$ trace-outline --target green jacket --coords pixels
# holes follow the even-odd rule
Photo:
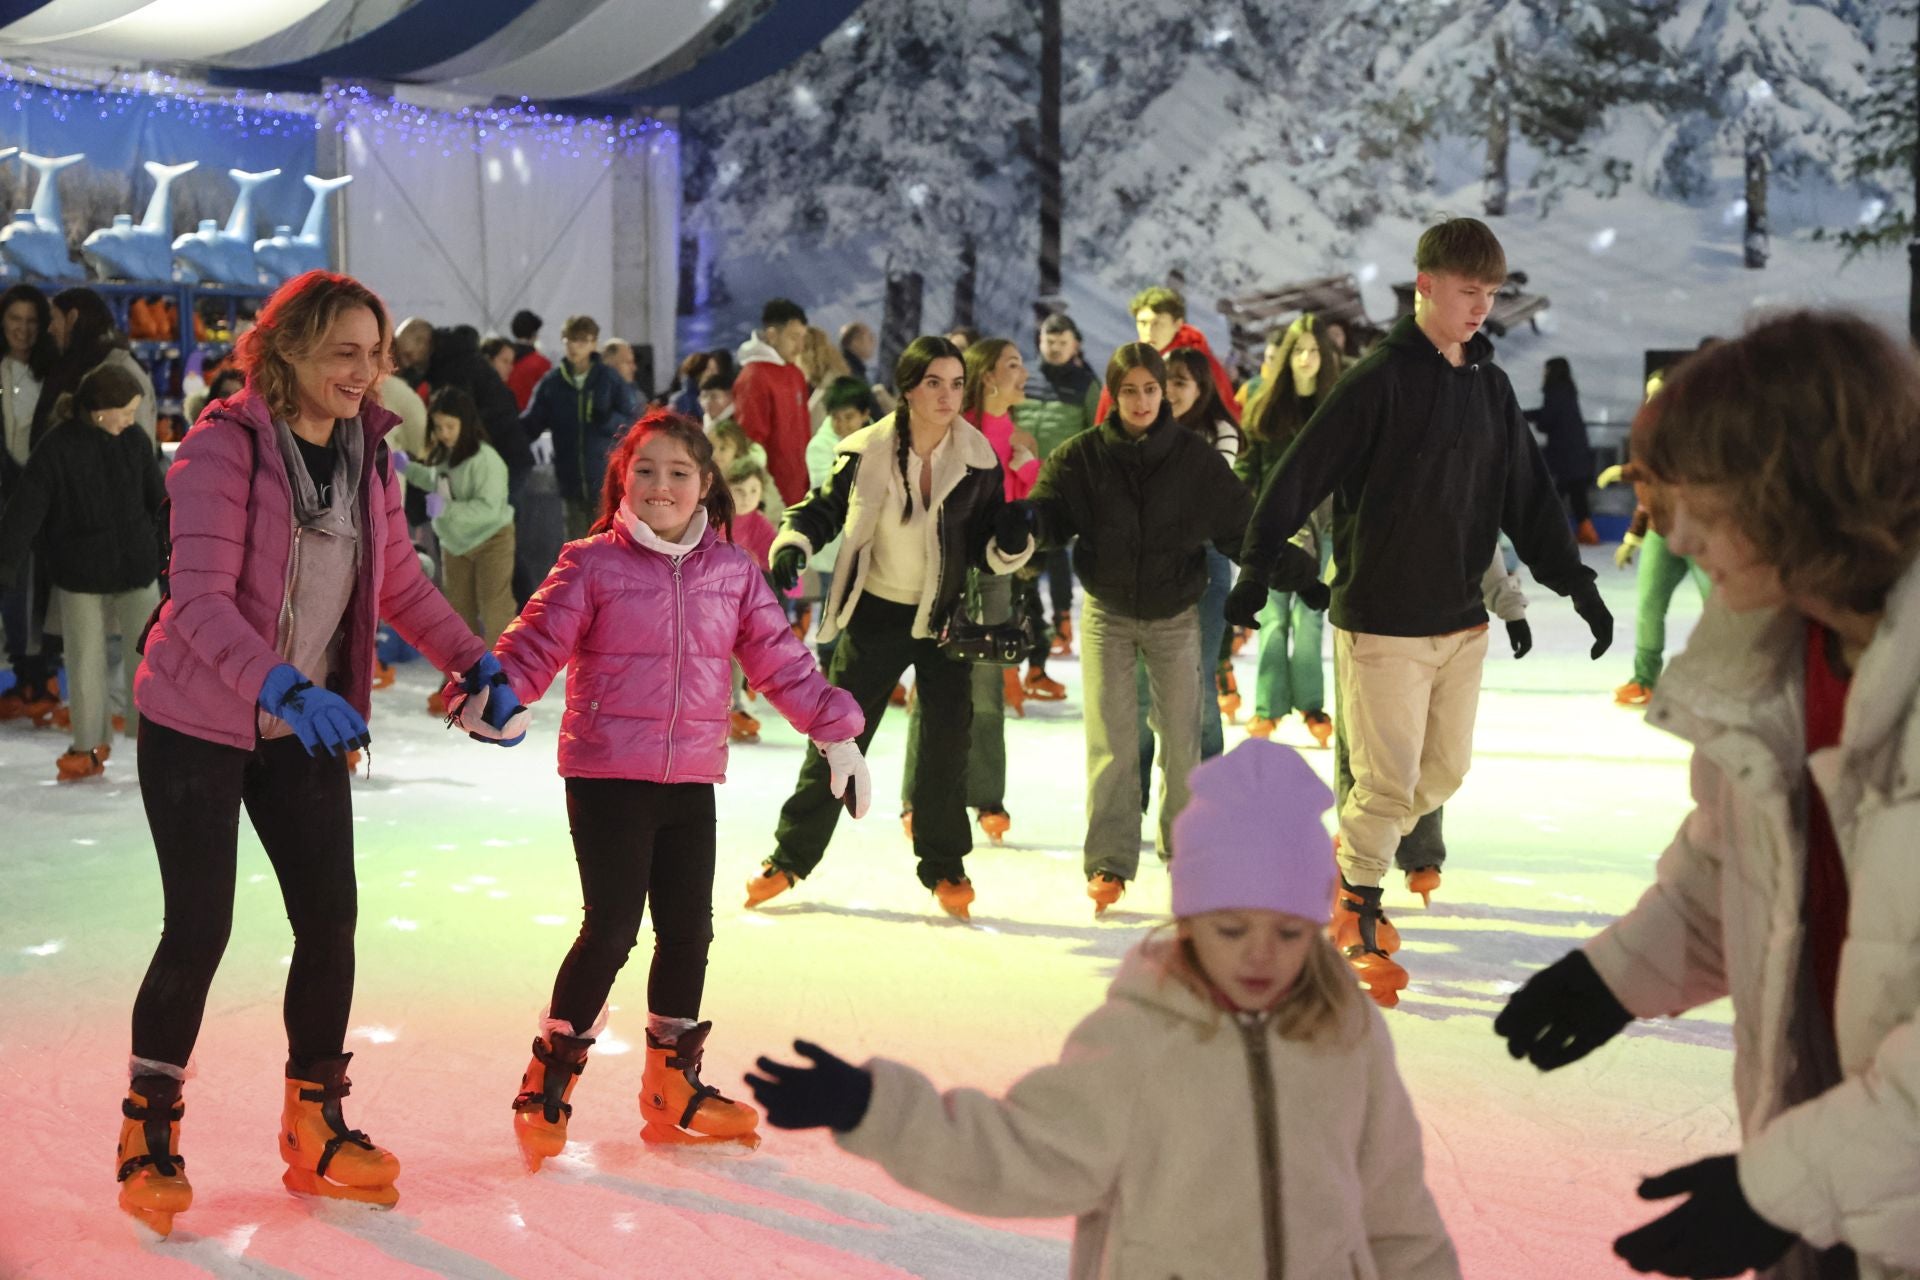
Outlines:
[[[440,491],[443,478],[446,482],[447,506],[431,524],[444,552],[455,555],[468,555],[514,521],[514,514],[508,503],[508,469],[500,454],[490,445],[482,443],[474,455],[453,468],[416,461],[410,463],[403,476],[408,483],[429,493]]]
[[[1083,364],[1049,371],[1046,366],[1036,364],[1030,371],[1025,402],[1012,406],[1011,415],[1015,424],[1035,437],[1040,458],[1043,463],[1068,441],[1093,425],[1102,385]]]

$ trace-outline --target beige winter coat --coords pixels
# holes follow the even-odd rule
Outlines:
[[[1632,911],[1586,945],[1588,956],[1613,993],[1638,1016],[1676,1014],[1728,994],[1734,1006],[1734,1086],[1745,1139],[1737,1161],[1742,1189],[1759,1214],[1820,1249],[1844,1241],[1860,1254],[1862,1280],[1920,1280],[1920,833],[1920,569],[1910,568],[1890,597],[1887,613],[1851,682],[1841,743],[1807,759],[1804,750],[1804,623],[1795,613],[1735,615],[1711,601],[1693,640],[1660,680],[1650,721],[1693,743],[1692,790],[1696,804],[1658,864],[1657,880]],[[1831,813],[1850,887],[1848,935],[1840,960],[1835,1017],[1841,1083],[1793,1106],[1796,1075],[1809,1059],[1802,1027],[1821,1014],[1803,979],[1804,780],[1809,766]],[[1805,1250],[1798,1250],[1770,1275],[1806,1276]]]
[[[1424,1181],[1419,1126],[1396,1070],[1391,1041],[1378,1009],[1364,1000],[1364,1028],[1347,1047],[1324,1048],[1281,1040],[1265,1025],[1242,1025],[1164,974],[1164,939],[1130,951],[1106,1001],[1071,1033],[1059,1063],[1037,1069],[1014,1084],[1003,1101],[971,1088],[939,1093],[923,1075],[898,1063],[874,1059],[872,1101],[862,1125],[838,1139],[847,1151],[878,1161],[898,1182],[970,1213],[1014,1217],[1078,1215],[1070,1273],[1077,1280],[1377,1280],[1441,1280],[1461,1275],[1455,1253]]]

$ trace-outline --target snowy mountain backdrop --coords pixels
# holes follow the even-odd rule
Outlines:
[[[1224,349],[1229,337],[1216,301],[1320,275],[1353,273],[1374,321],[1389,321],[1421,225],[1445,213],[1487,216],[1551,310],[1501,345],[1522,386],[1550,353],[1573,358],[1591,418],[1617,420],[1636,399],[1643,350],[1692,346],[1703,334],[1735,332],[1753,307],[1847,302],[1903,326],[1907,274],[1897,250],[1910,221],[1914,0],[1105,0],[1064,3],[1061,41],[1062,295],[1096,351],[1132,337],[1124,304],[1139,287],[1171,279],[1185,288],[1193,319]],[[1040,281],[1042,10],[1030,0],[972,0],[962,7],[870,0],[838,32],[779,76],[687,114],[681,349],[737,343],[766,296],[791,295],[828,327],[918,305],[921,331],[961,322],[1026,338]]]

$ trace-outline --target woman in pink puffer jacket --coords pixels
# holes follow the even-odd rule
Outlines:
[[[853,740],[865,725],[853,695],[828,685],[751,556],[719,536],[732,518],[731,496],[700,426],[667,410],[655,410],[635,425],[609,461],[594,534],[566,546],[553,570],[495,647],[508,682],[528,702],[543,697],[563,664],[568,672],[558,754],[585,901],[584,925],[561,966],[514,1108],[516,1134],[531,1169],[564,1148],[571,1089],[605,1017],[605,999],[633,944],[650,893],[656,945],[648,983],[647,1058],[640,1099],[647,1141],[757,1145],[757,1112],[701,1084],[698,1072],[710,1023],[697,1021],[709,946],[716,839],[714,784],[723,782],[728,752],[731,664],[737,660],[750,683],[824,754],[833,773],[835,793],[860,817],[871,794],[865,765]]]

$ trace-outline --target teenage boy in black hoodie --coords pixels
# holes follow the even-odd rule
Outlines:
[[[1456,218],[1427,229],[1416,246],[1416,308],[1330,392],[1269,479],[1250,526],[1242,574],[1227,602],[1228,622],[1252,628],[1290,535],[1331,494],[1334,576],[1331,604],[1338,691],[1355,780],[1339,816],[1341,884],[1334,937],[1378,1002],[1390,1006],[1408,980],[1404,969],[1389,957],[1399,938],[1382,913],[1380,885],[1404,836],[1457,789],[1468,767],[1489,626],[1479,584],[1503,529],[1540,584],[1571,599],[1595,637],[1590,655],[1597,660],[1610,644],[1613,621],[1578,553],[1555,489],[1505,373],[1492,363],[1492,343],[1479,331],[1507,274],[1504,251],[1490,229],[1476,219]],[[1430,891],[1439,881],[1433,867],[1409,870]]]

